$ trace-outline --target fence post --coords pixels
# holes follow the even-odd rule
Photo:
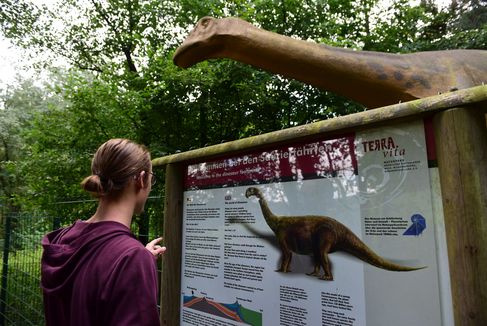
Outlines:
[[[149,223],[149,218],[148,214],[144,211],[139,218],[139,224],[138,237],[139,241],[145,245],[149,242],[149,231],[150,233],[149,227],[150,221]]]
[[[6,218],[5,227],[4,248],[3,253],[2,276],[0,294],[0,324],[1,326],[5,325],[6,302],[7,298],[8,263],[10,243],[11,223],[11,214],[7,214]]]
[[[61,221],[59,217],[54,217],[53,219],[53,223],[52,230],[54,231],[60,228],[61,222]]]
[[[184,169],[181,164],[168,164],[166,167],[166,174],[164,205],[164,244],[170,249],[163,255],[160,299],[161,309],[161,325],[167,325],[171,326],[180,325],[180,310],[179,303],[181,299],[181,265],[182,243],[181,239],[183,206],[183,191]]]

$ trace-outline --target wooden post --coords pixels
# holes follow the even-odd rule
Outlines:
[[[438,161],[442,194],[448,251],[455,325],[470,326],[487,325],[487,168],[487,132],[485,114],[485,101],[483,111],[481,107],[482,103],[477,104],[477,107],[455,108],[436,114],[434,119]]]
[[[164,215],[164,243],[167,248],[166,252],[163,256],[161,284],[161,324],[170,326],[179,325],[180,321],[181,280],[182,239],[181,235],[182,229],[183,174],[183,168],[181,164],[167,164],[166,169],[165,202]]]

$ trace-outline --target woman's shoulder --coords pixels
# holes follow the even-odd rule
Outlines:
[[[130,233],[120,234],[114,237],[106,242],[106,247],[114,252],[119,251],[125,252],[126,251],[138,251],[142,249],[146,250],[144,245],[137,239],[136,239],[134,235]]]
[[[93,242],[97,244],[103,253],[109,256],[118,256],[124,254],[124,253],[139,252],[143,250],[147,251],[144,246],[126,226],[120,223],[112,221],[102,221],[104,222],[91,223],[89,232]]]
[[[121,268],[124,269],[124,266],[132,266],[131,268],[138,265],[145,266],[149,266],[155,261],[152,255],[139,240],[127,235],[119,235],[104,242],[103,248],[99,248],[98,253],[93,261],[98,266],[106,266],[101,269],[112,270],[117,270]]]

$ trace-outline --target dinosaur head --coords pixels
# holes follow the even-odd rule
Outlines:
[[[219,28],[219,24],[218,20],[212,17],[202,17],[197,23],[194,29],[190,33],[183,43],[177,48],[172,61],[179,67],[186,68],[206,59],[211,53],[218,50],[218,43],[215,37]]]
[[[242,25],[251,26],[251,24],[240,19],[231,17],[219,19],[207,16],[200,19],[194,28],[183,42],[177,49],[172,60],[178,67],[186,68],[204,60],[212,58],[220,57],[225,50],[224,44],[220,39],[239,33],[242,29]]]
[[[255,196],[260,197],[260,190],[254,187],[250,187],[246,189],[245,196],[248,198],[252,196]]]

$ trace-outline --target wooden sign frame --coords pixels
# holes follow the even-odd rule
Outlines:
[[[164,257],[161,279],[161,324],[166,325],[180,325],[182,242],[183,194],[184,169],[188,164],[291,142],[299,141],[322,135],[327,136],[388,125],[420,118],[431,117],[433,121],[445,224],[452,295],[454,320],[456,325],[472,326],[487,324],[487,254],[487,162],[487,86],[480,86],[427,98],[380,108],[239,140],[154,159],[153,164],[154,168],[166,167],[166,175],[164,219],[164,240],[168,249]]]

